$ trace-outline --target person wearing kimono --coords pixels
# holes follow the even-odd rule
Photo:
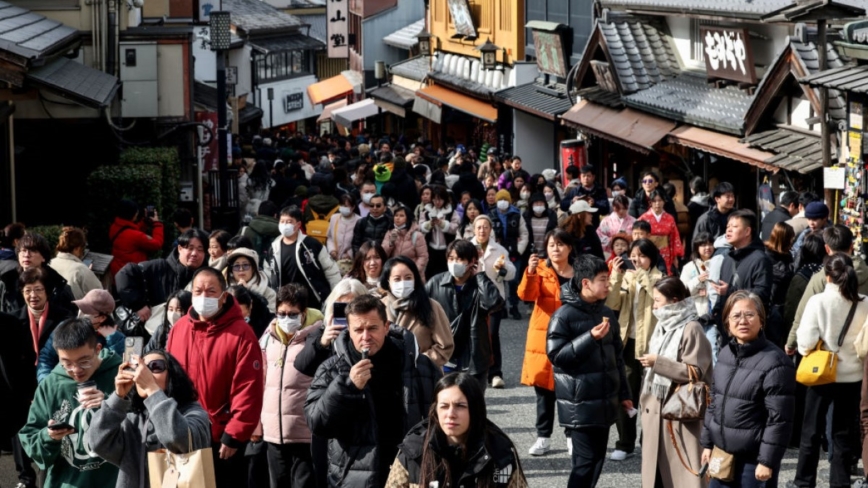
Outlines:
[[[684,256],[684,250],[677,227],[675,219],[664,210],[665,198],[660,190],[653,190],[650,196],[651,208],[638,218],[648,222],[651,226],[651,234],[649,238],[657,247],[660,251],[660,255],[666,265],[667,273],[671,275],[675,273],[677,259]]]

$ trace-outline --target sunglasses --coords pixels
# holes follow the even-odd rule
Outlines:
[[[158,359],[150,361],[147,365],[148,369],[153,373],[162,373],[167,371],[167,363],[165,359]]]
[[[242,264],[234,264],[231,269],[234,271],[246,271],[251,269],[251,265],[249,263],[246,263]]]
[[[642,183],[646,184],[655,183],[656,181],[656,180],[649,178],[647,179],[642,180]]]
[[[288,313],[278,312],[274,315],[280,319],[289,318],[293,320],[297,319],[301,314],[302,313]]]

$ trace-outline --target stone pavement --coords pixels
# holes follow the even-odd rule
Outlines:
[[[486,394],[489,417],[512,438],[521,456],[522,464],[531,488],[562,488],[566,486],[570,465],[566,449],[566,440],[558,427],[552,441],[553,450],[549,455],[541,457],[528,456],[527,451],[535,440],[535,396],[532,388],[519,385],[520,375],[528,320],[517,321],[506,318],[502,323],[501,330],[506,388],[501,390],[487,389]],[[606,461],[598,488],[618,488],[637,487],[641,485],[640,466],[641,462],[637,448],[637,454],[621,462]],[[17,482],[11,457],[4,454],[0,458],[0,488],[10,488]],[[784,488],[786,481],[793,479],[797,459],[797,450],[789,450],[783,462],[783,472],[778,486]],[[825,458],[820,462],[819,487],[828,487],[828,463]],[[618,433],[612,427],[609,442],[609,453],[613,448]]]

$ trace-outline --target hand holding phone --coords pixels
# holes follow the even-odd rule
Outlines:
[[[76,429],[70,424],[65,422],[62,422],[58,423],[53,423],[48,425],[48,429],[54,431],[70,430],[74,431]]]
[[[127,371],[135,371],[143,354],[144,342],[144,337],[127,337],[125,340],[125,349],[123,357],[123,362],[131,364]]]

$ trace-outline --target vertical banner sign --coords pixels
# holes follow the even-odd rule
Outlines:
[[[586,152],[585,141],[580,139],[562,141],[560,145],[561,153],[561,171],[564,189],[569,182],[566,170],[568,166],[576,166],[580,168],[587,163],[587,156]]]
[[[732,28],[710,27],[702,26],[700,30],[701,38],[703,43],[705,63],[708,77],[753,84],[757,83],[756,71],[749,42],[749,31],[744,28]]]
[[[348,4],[349,0],[327,0],[327,30],[328,58],[349,58],[348,31],[348,19],[349,11]]]
[[[205,172],[218,169],[218,141],[217,136],[218,118],[216,112],[195,112],[196,121],[203,125],[197,127],[199,144],[198,147],[198,154],[200,171]]]

